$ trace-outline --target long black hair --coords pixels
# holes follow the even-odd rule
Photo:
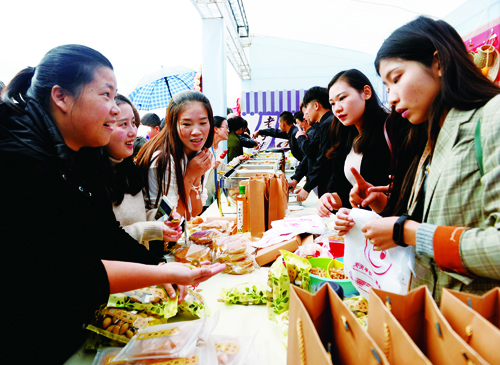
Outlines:
[[[358,92],[363,94],[365,86],[369,86],[371,90],[371,97],[365,103],[365,108],[363,116],[363,124],[360,136],[356,126],[345,126],[337,120],[337,122],[332,124],[330,136],[331,140],[331,147],[327,153],[327,158],[332,158],[339,154],[347,154],[353,146],[356,153],[362,153],[368,150],[378,143],[378,139],[373,137],[376,135],[382,136],[385,121],[390,113],[386,110],[382,105],[369,79],[360,71],[356,69],[352,69],[338,72],[332,79],[328,85],[328,91],[336,83],[343,80]]]
[[[50,114],[50,102],[52,89],[56,84],[77,100],[84,86],[92,81],[94,77],[95,70],[100,67],[105,67],[114,70],[109,60],[96,50],[82,45],[72,44],[55,47],[50,50],[42,59],[37,67],[28,67],[20,71],[7,86],[3,92],[2,98],[6,105],[18,111],[23,111],[27,97],[37,100],[44,110]]]
[[[440,128],[440,122],[444,111],[454,108],[458,110],[470,110],[482,107],[491,99],[500,93],[500,88],[488,80],[468,57],[466,48],[461,38],[454,28],[442,20],[437,21],[421,16],[397,29],[386,39],[377,54],[375,61],[375,67],[380,76],[380,64],[382,60],[394,58],[409,61],[415,61],[428,68],[432,65],[436,50],[441,72],[441,88],[431,106],[427,122],[417,125],[410,125],[400,122],[401,118],[397,114],[393,108],[390,119],[387,124],[392,133],[392,137],[396,144],[392,151],[393,183],[390,199],[382,214],[388,215],[393,214],[397,215],[405,212],[419,161],[427,142],[433,151]]]

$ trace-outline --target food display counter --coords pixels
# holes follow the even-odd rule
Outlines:
[[[213,316],[219,310],[219,321],[212,334],[216,335],[230,335],[246,337],[253,337],[253,350],[258,354],[259,364],[265,365],[270,364],[276,365],[285,364],[287,351],[283,341],[283,334],[278,324],[268,319],[268,311],[266,305],[244,305],[228,304],[220,301],[221,288],[230,288],[243,283],[256,282],[267,283],[270,263],[255,270],[251,273],[243,275],[234,275],[221,273],[200,284],[197,288],[205,300]],[[91,365],[97,352],[84,349],[84,344],[80,349],[64,364],[68,365],[85,364]],[[288,212],[287,216],[298,216],[316,213],[317,198],[315,194],[310,194],[306,202],[303,202],[301,209]],[[221,206],[224,216],[235,217],[235,206],[228,204],[227,197],[221,194]],[[203,218],[221,216],[216,200],[202,215]],[[174,317],[170,321],[182,320],[182,317]]]

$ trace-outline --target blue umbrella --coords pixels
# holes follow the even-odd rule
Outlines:
[[[190,89],[194,89],[194,80],[196,72],[188,68],[180,66],[163,68],[151,74],[145,76],[141,79],[136,88],[129,96],[130,99],[134,104],[138,110],[148,111],[167,107],[170,100],[177,92]]]

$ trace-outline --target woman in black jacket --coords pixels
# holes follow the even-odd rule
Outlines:
[[[64,362],[81,344],[86,335],[85,324],[90,322],[94,312],[111,294],[162,283],[195,284],[207,279],[221,270],[219,266],[193,270],[177,263],[161,265],[158,259],[120,228],[114,216],[111,203],[103,179],[101,147],[107,144],[119,110],[115,102],[117,87],[112,65],[104,56],[92,49],[79,45],[65,45],[53,49],[47,53],[36,68],[28,67],[17,74],[4,91],[0,111],[0,168],[2,172],[0,205],[4,212],[2,222],[4,257],[20,264],[9,268],[8,277],[4,272],[6,290],[17,298],[11,304],[29,305],[29,311],[21,310],[8,317],[7,327],[12,335],[5,345],[13,352],[24,350],[28,340],[30,352],[55,364]],[[39,325],[39,337],[26,339],[27,329],[32,328],[36,321]],[[44,316],[53,319],[42,325]]]
[[[324,194],[320,199],[317,206],[319,216],[329,216],[332,210],[337,210],[343,207],[351,207],[349,200],[349,193],[356,184],[356,172],[360,173],[365,180],[377,186],[389,185],[390,150],[384,134],[384,126],[388,113],[381,104],[368,78],[358,70],[352,69],[337,73],[328,85],[330,103],[334,114],[339,123],[332,124],[332,146],[327,155],[333,162],[333,174],[329,186],[329,193]]]

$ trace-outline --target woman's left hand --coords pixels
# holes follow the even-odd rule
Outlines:
[[[397,247],[393,240],[393,231],[394,225],[398,217],[388,217],[386,218],[374,219],[368,222],[361,227],[361,231],[363,232],[365,237],[374,245],[374,251],[381,251],[386,250],[390,248]]]
[[[238,156],[238,158],[240,161],[244,161],[249,159],[251,157],[248,155],[243,154],[243,155]]]

